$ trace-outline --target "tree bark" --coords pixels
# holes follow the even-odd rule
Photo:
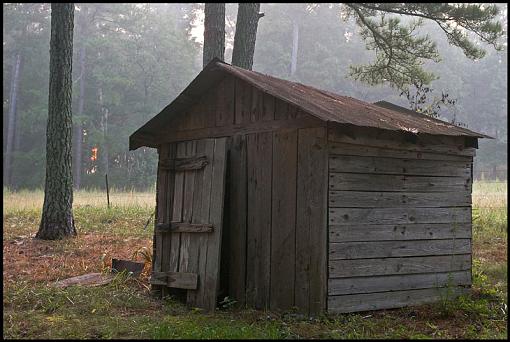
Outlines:
[[[297,68],[297,56],[298,52],[299,34],[299,27],[298,23],[294,20],[293,21],[293,43],[292,47],[291,66],[291,71],[289,75],[294,76],[295,73]]]
[[[82,163],[83,157],[83,123],[82,119],[85,95],[86,51],[85,40],[87,36],[87,22],[86,24],[87,7],[83,6],[79,18],[79,24],[81,39],[81,44],[79,52],[80,73],[79,80],[79,84],[78,115],[78,119],[75,124],[74,139],[75,139],[74,146],[75,144],[74,153],[74,188],[78,190],[81,186]]]
[[[232,58],[232,64],[248,70],[252,70],[254,52],[255,48],[257,28],[258,28],[258,21],[264,14],[259,13],[260,7],[260,3],[239,3],[236,26],[236,30],[234,40],[234,44]]]
[[[223,61],[224,60],[225,40],[225,3],[205,3],[204,35],[203,60],[203,67],[205,67],[210,61],[216,57]]]
[[[11,181],[12,155],[13,149],[15,128],[16,114],[17,97],[19,80],[19,72],[21,61],[21,54],[19,51],[16,55],[16,60],[13,66],[13,73],[10,92],[7,131],[6,151],[5,155],[4,168],[4,185],[11,186]]]
[[[60,239],[69,236],[75,236],[76,232],[72,210],[73,195],[72,158],[72,67],[73,45],[74,3],[51,3],[50,71],[47,132],[46,137],[46,172],[44,201],[41,221],[36,238],[50,240]]]

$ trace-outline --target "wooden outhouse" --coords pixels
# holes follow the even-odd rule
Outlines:
[[[471,201],[473,160],[478,139],[486,136],[385,102],[369,103],[229,65],[213,59],[177,98],[129,137],[131,150],[144,146],[157,148],[159,154],[153,258],[152,285],[156,290],[183,297],[190,306],[214,309],[218,300],[228,297],[241,305],[260,309],[287,310],[295,307],[307,314],[372,310],[432,302],[465,291],[471,284]]]

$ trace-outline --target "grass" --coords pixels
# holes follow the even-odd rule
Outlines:
[[[3,189],[4,207],[4,214],[11,211],[28,210],[41,210],[44,198],[44,190],[24,190],[13,192],[6,188]],[[115,189],[111,189],[109,194],[110,204],[116,207],[128,207],[151,208],[155,206],[155,192],[123,192]],[[88,206],[97,207],[107,207],[107,196],[105,190],[80,190],[74,192],[73,208],[88,207]]]
[[[89,191],[82,190],[74,192],[73,212],[78,232],[83,233],[104,233],[125,236],[151,237],[150,227],[143,229],[154,212],[155,200],[155,193],[111,192],[110,197],[111,208],[107,208],[106,195],[98,191]],[[4,188],[3,194],[4,204],[3,208],[4,226],[4,237],[11,238],[16,235],[26,235],[36,231],[41,217],[41,210],[44,198],[43,190],[12,192]]]
[[[11,192],[4,189],[3,290],[3,338],[148,338],[155,339],[178,338],[224,338],[228,339],[265,338],[269,339],[302,338],[362,339],[371,338],[507,338],[507,202],[506,183],[500,184],[478,182],[473,186],[473,288],[469,295],[433,304],[399,309],[306,318],[292,311],[281,313],[221,307],[213,314],[207,314],[196,308],[189,308],[171,299],[157,300],[150,296],[148,284],[149,263],[138,281],[118,274],[111,284],[97,287],[74,286],[62,289],[51,286],[54,281],[77,275],[93,272],[109,272],[111,257],[130,259],[135,251],[143,247],[152,250],[152,224],[143,229],[154,210],[154,193],[124,193],[113,191],[110,197],[113,206],[108,210],[104,194],[99,191],[79,191],[75,193],[74,214],[79,234],[77,238],[54,242],[33,239],[40,220],[43,192]]]

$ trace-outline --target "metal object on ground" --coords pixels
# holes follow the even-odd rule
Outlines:
[[[124,271],[131,272],[133,276],[138,277],[141,273],[142,272],[144,267],[144,263],[118,259],[112,258],[112,272],[115,273]]]

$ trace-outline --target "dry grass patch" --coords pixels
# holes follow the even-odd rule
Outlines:
[[[47,241],[35,239],[31,236],[20,237],[4,242],[3,248],[4,276],[4,283],[20,281],[47,282],[60,280],[79,275],[96,272],[102,272],[111,267],[111,258],[131,259],[134,252],[142,247],[152,248],[152,243],[149,239],[128,237],[122,238],[104,234],[90,233],[79,235],[75,238],[58,241]],[[145,277],[149,271],[150,265],[146,265]]]
[[[394,338],[507,338],[507,332],[507,258],[506,185],[475,183],[473,197],[475,210],[473,228],[473,290],[470,296],[434,304],[392,310],[324,316],[310,319],[292,311],[280,313],[219,307],[213,315],[180,304],[171,299],[157,300],[150,296],[148,282],[149,264],[139,280],[118,276],[110,284],[96,287],[76,286],[60,289],[49,286],[55,281],[91,272],[109,272],[112,257],[131,260],[133,252],[144,246],[152,251],[152,221],[147,229],[143,228],[154,211],[154,193],[139,194],[133,193],[112,195],[113,206],[108,210],[100,192],[80,191],[75,193],[74,214],[79,237],[58,241],[33,240],[41,217],[42,191],[13,193],[4,190],[3,248],[4,278],[3,316],[4,338],[236,338],[340,338],[347,339]]]
[[[38,210],[42,207],[44,196],[44,190],[23,190],[14,192],[4,188],[3,191],[4,206],[3,210],[4,214],[9,211]],[[122,207],[155,207],[155,191],[139,192],[132,191],[128,192],[110,189],[110,202],[111,206]],[[103,190],[79,190],[73,192],[73,207],[87,206],[98,207],[107,207],[107,201],[106,192]]]

